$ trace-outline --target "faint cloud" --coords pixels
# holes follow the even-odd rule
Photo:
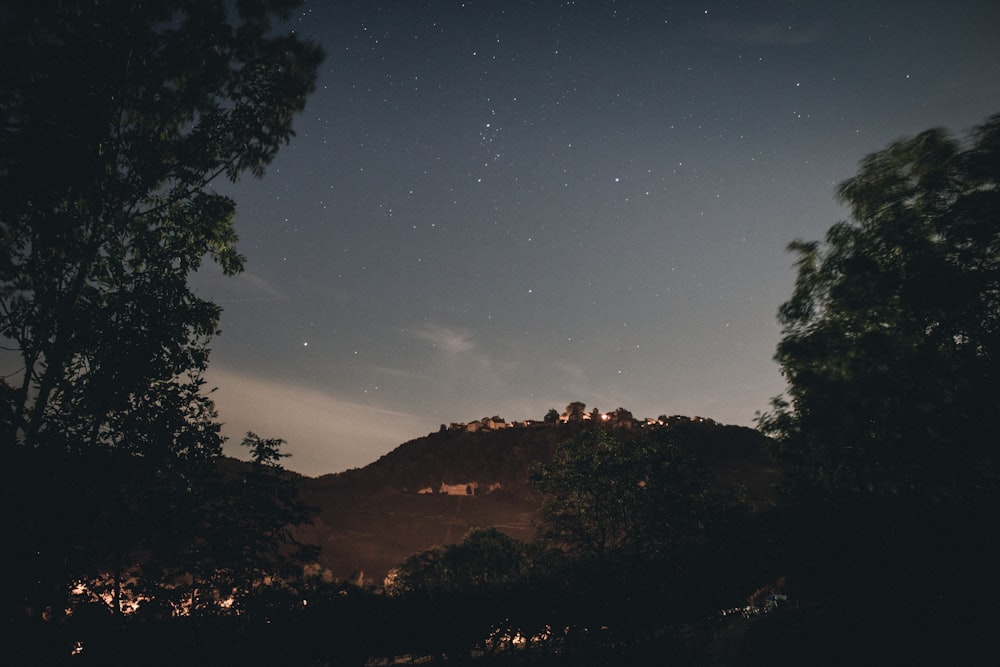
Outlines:
[[[522,366],[515,355],[506,355],[498,352],[502,346],[488,342],[480,344],[469,330],[445,326],[433,323],[425,323],[411,330],[411,336],[432,347],[432,358],[422,365],[420,377],[415,380],[443,401],[447,401],[454,405],[476,402],[498,401],[501,397],[519,392],[518,371]]]
[[[215,303],[225,303],[287,300],[287,295],[268,280],[255,273],[244,271],[234,276],[226,276],[218,266],[213,263],[206,263],[193,275],[192,284],[196,291],[205,296]]]
[[[245,271],[237,275],[237,279],[258,295],[256,298],[269,298],[278,300],[282,300],[286,298],[285,294],[277,288],[269,281],[255,274]]]
[[[428,343],[434,348],[451,355],[455,355],[472,351],[475,346],[471,339],[470,332],[453,329],[440,325],[428,323],[414,329],[415,336]]]
[[[287,441],[284,451],[292,456],[283,462],[286,468],[308,475],[315,476],[367,465],[405,441],[424,435],[431,427],[428,418],[371,405],[360,404],[317,389],[212,366],[206,375],[209,385],[218,388],[211,396],[218,411],[224,434],[230,439],[226,447],[227,454],[238,457],[247,456],[238,445],[248,430],[265,437],[281,438]]]

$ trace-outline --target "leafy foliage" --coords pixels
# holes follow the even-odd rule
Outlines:
[[[937,128],[896,143],[864,159],[859,174],[839,185],[838,197],[850,207],[852,219],[832,226],[823,245],[798,241],[789,246],[798,256],[798,277],[792,298],[779,309],[784,334],[775,356],[789,382],[788,396],[775,399],[773,411],[760,419],[763,430],[777,438],[783,459],[794,467],[797,483],[822,494],[920,498],[931,504],[957,499],[996,481],[996,439],[993,431],[1000,413],[1000,226],[996,225],[1000,201],[1000,115],[974,130],[964,145]]]
[[[532,479],[545,496],[538,514],[541,539],[578,556],[601,558],[609,554],[626,554],[659,557],[687,542],[698,539],[708,499],[709,482],[706,473],[662,431],[656,436],[646,432],[626,440],[603,428],[591,428],[562,443],[557,449],[551,462],[540,466]]]
[[[183,573],[193,578],[190,586],[182,587],[198,611],[210,613],[217,608],[218,601],[232,598],[233,608],[241,612],[254,611],[254,605],[268,605],[267,599],[280,595],[279,588],[293,588],[300,584],[303,564],[316,559],[315,547],[301,544],[292,533],[292,528],[309,522],[316,510],[298,499],[298,477],[280,466],[282,440],[262,438],[249,432],[240,444],[250,449],[251,461],[247,464],[233,462],[218,472],[200,506],[200,530],[196,533],[195,557],[183,562],[189,569]]]
[[[497,529],[491,528],[472,529],[458,544],[434,548],[411,555],[399,567],[396,584],[392,587],[396,591],[468,592],[487,587],[498,587],[518,581],[524,577],[528,566],[528,559],[525,545]]]
[[[1000,591],[1000,582],[989,556],[1000,537],[1000,481],[996,432],[1000,403],[1000,115],[994,115],[960,142],[937,128],[897,142],[865,159],[858,174],[838,187],[839,198],[850,207],[851,219],[832,226],[823,244],[796,241],[798,276],[792,297],[778,311],[784,334],[775,355],[789,383],[788,394],[773,401],[773,411],[759,419],[761,428],[776,439],[778,453],[789,472],[790,501],[780,523],[790,562],[831,612],[822,629],[806,624],[793,639],[807,656],[822,637],[853,636],[872,661],[945,662],[987,654],[989,603]],[[975,586],[955,585],[954,572],[975,572]]]
[[[127,439],[116,422],[118,416],[159,406],[179,375],[205,368],[208,338],[215,333],[220,309],[191,293],[185,279],[208,255],[230,274],[241,271],[243,259],[235,251],[234,202],[207,187],[220,174],[235,181],[244,171],[258,175],[292,134],[291,122],[313,85],[319,50],[292,37],[271,33],[271,18],[289,9],[288,2],[240,3],[231,17],[224,2],[109,2],[85,3],[3,3],[3,57],[24,67],[5,68],[0,78],[3,131],[0,137],[0,217],[5,251],[0,263],[0,334],[14,343],[23,365],[5,409],[9,438],[31,446],[60,439],[59,446],[83,439],[119,444]],[[211,451],[218,445],[205,437],[202,444]]]
[[[0,446],[11,464],[3,473],[4,524],[17,547],[12,552],[21,583],[6,601],[33,608],[55,605],[73,582],[109,575],[116,598],[126,586],[147,592],[197,564],[208,518],[201,513],[218,502],[215,467],[222,445],[214,405],[203,389],[209,338],[216,333],[220,308],[192,293],[186,279],[208,257],[230,275],[241,271],[244,259],[235,251],[234,202],[209,186],[216,177],[258,176],[292,134],[292,120],[312,88],[321,55],[319,49],[275,28],[296,3],[283,0],[244,2],[165,0],[71,2],[0,3],[0,55],[15,66],[0,71],[0,330],[8,366],[20,368],[0,382]]]

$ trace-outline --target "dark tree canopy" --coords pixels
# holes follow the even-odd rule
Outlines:
[[[831,227],[824,244],[797,241],[790,246],[798,256],[798,277],[792,298],[779,309],[784,334],[775,356],[789,384],[787,396],[775,399],[773,411],[760,419],[763,430],[778,439],[781,454],[798,484],[827,496],[922,498],[932,504],[974,493],[996,482],[997,447],[996,428],[1000,410],[1000,114],[972,131],[963,143],[937,128],[895,143],[865,159],[858,174],[838,186],[838,197],[849,206],[852,218]]]
[[[567,405],[565,414],[568,421],[571,422],[578,422],[583,420],[586,410],[586,406],[583,402],[575,401]]]
[[[459,544],[437,547],[411,555],[401,563],[393,589],[396,592],[424,591],[434,593],[461,592],[465,593],[488,587],[500,587],[518,580],[524,576],[528,564],[525,545],[495,528],[473,528]]]
[[[235,202],[211,189],[213,179],[259,175],[292,135],[292,120],[314,85],[321,50],[281,30],[279,23],[298,2],[283,0],[99,0],[87,2],[0,1],[0,131],[0,345],[5,375],[0,381],[0,444],[6,460],[3,482],[4,526],[16,547],[10,550],[20,586],[4,601],[37,608],[62,595],[71,581],[110,575],[116,596],[137,572],[165,581],[205,559],[206,509],[223,505],[213,468],[222,444],[213,403],[203,389],[209,338],[217,332],[220,308],[192,293],[187,279],[208,257],[230,275],[243,269],[233,226]]]
[[[547,543],[575,556],[599,559],[624,555],[658,559],[669,556],[671,552],[700,539],[701,525],[708,507],[709,480],[706,473],[663,432],[656,435],[641,433],[624,440],[605,428],[586,430],[559,445],[550,462],[540,467],[533,476],[534,483],[543,494],[543,503],[538,512],[539,536]]]
[[[0,4],[0,53],[9,65],[0,74],[0,229],[4,250],[0,262],[0,334],[11,342],[22,363],[4,402],[5,441],[35,445],[54,439],[85,439],[124,444],[125,415],[171,402],[182,391],[187,423],[203,422],[211,407],[197,399],[197,381],[186,385],[175,380],[191,372],[196,377],[206,364],[206,343],[217,327],[219,308],[191,293],[185,280],[209,256],[229,274],[242,270],[232,223],[236,204],[208,186],[219,175],[235,181],[243,172],[258,175],[292,134],[292,119],[313,87],[320,54],[316,47],[273,30],[273,20],[287,13],[295,2],[147,1],[60,2],[41,0]],[[199,433],[185,446],[211,446],[211,434]],[[174,432],[180,424],[158,424]]]

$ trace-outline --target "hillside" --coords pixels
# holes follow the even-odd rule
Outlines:
[[[575,423],[534,423],[472,431],[461,428],[445,429],[405,443],[366,467],[300,481],[304,500],[320,509],[313,525],[298,530],[299,538],[322,547],[321,563],[340,579],[354,578],[363,573],[365,582],[378,585],[388,571],[411,553],[437,545],[458,542],[471,528],[493,526],[519,539],[530,540],[533,536],[532,518],[541,500],[528,481],[532,465],[548,460],[558,443],[593,425],[583,421]],[[680,443],[698,456],[711,472],[717,489],[724,494],[742,484],[751,503],[769,503],[778,474],[764,454],[765,437],[752,429],[699,419],[671,418],[668,422],[644,426],[639,422],[601,428],[669,428]]]

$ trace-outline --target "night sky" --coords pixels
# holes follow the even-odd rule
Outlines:
[[[483,1],[307,2],[290,23],[297,34],[321,43],[327,53],[315,92],[296,124],[297,137],[281,151],[263,179],[215,186],[238,200],[237,228],[248,271],[234,279],[206,269],[195,279],[198,292],[225,308],[208,378],[232,445],[247,431],[288,440],[286,468],[313,475],[363,466],[402,443],[448,423],[498,415],[510,420],[533,419],[578,400],[606,412],[624,406],[637,417],[684,414],[747,426],[785,386],[772,357],[780,335],[775,311],[790,295],[795,275],[786,245],[795,238],[816,239],[847,213],[834,199],[834,185],[855,173],[861,158],[894,140],[940,125],[960,134],[1000,109],[1000,7],[996,1],[798,2],[553,2]]]

